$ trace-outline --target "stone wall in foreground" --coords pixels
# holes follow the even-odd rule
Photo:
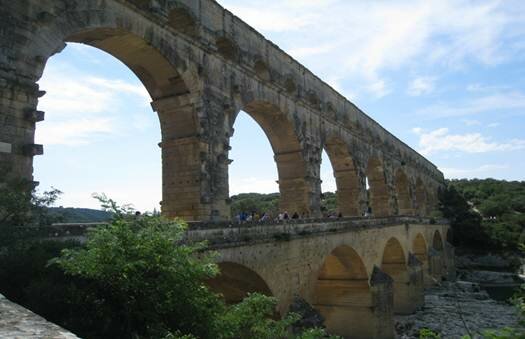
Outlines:
[[[10,301],[0,294],[0,338],[40,338],[59,339],[71,339],[78,338],[77,336],[62,328],[54,324],[49,322],[43,318],[19,305]]]

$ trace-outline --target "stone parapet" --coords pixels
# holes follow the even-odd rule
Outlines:
[[[0,338],[35,338],[70,339],[78,338],[77,336],[62,328],[54,324],[49,322],[43,318],[23,307],[10,301],[0,294]]]

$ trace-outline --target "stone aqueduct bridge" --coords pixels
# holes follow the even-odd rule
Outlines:
[[[434,165],[396,138],[304,67],[245,23],[211,0],[0,0],[0,163],[11,165],[11,174],[33,180],[33,156],[43,153],[43,147],[34,143],[35,124],[44,119],[44,112],[37,110],[38,98],[46,94],[37,85],[48,59],[66,46],[65,42],[81,42],[106,51],[126,64],[140,79],[151,96],[153,109],[158,113],[161,124],[163,177],[162,212],[168,216],[180,216],[190,220],[223,220],[230,219],[228,176],[230,142],[236,117],[241,110],[246,112],[262,127],[272,146],[278,170],[282,209],[316,217],[320,212],[320,166],[322,149],[327,150],[336,178],[339,209],[346,216],[362,215],[367,205],[366,178],[370,187],[370,205],[375,216],[408,215],[425,215],[435,205],[437,192],[443,181],[443,175]]]
[[[224,295],[226,300],[233,303],[242,300],[249,292],[258,292],[277,297],[279,313],[285,314],[296,295],[303,298],[315,307],[326,319],[325,324],[330,332],[350,338],[394,338],[393,314],[410,314],[424,303],[424,288],[444,278],[454,279],[454,250],[446,241],[450,229],[446,223],[429,223],[430,219],[411,217],[390,217],[385,218],[349,218],[330,220],[306,220],[274,225],[270,224],[234,225],[226,223],[192,223],[186,237],[190,241],[208,241],[210,249],[216,252],[221,274],[210,282],[211,287]],[[46,237],[82,239],[86,229],[78,225],[52,227]]]

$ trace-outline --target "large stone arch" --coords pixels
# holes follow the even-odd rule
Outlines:
[[[417,210],[417,214],[420,216],[426,216],[428,211],[426,210],[428,209],[427,202],[427,191],[425,187],[424,183],[422,179],[418,177],[416,181],[416,183],[415,188],[416,186],[415,193]]]
[[[390,215],[389,196],[389,191],[384,170],[383,163],[378,157],[369,157],[366,169],[366,174],[369,184],[369,204],[371,208],[373,216],[381,217]]]
[[[353,338],[388,338],[393,335],[392,308],[391,279],[375,266],[370,279],[362,259],[353,248],[345,245],[341,245],[336,248],[325,258],[317,276],[312,300],[315,308],[319,310],[325,319],[325,324],[330,333]]]
[[[279,177],[278,181],[280,193],[280,207],[282,211],[286,211],[291,214],[296,212],[304,216],[308,216],[316,211],[312,211],[312,184],[308,181],[307,166],[299,136],[294,125],[285,112],[275,105],[266,101],[252,100],[243,105],[242,110],[255,120],[265,133],[270,143],[274,153],[274,159],[276,163]],[[231,119],[230,124],[232,127],[235,119]]]
[[[318,309],[325,318],[325,324],[331,333],[344,336],[350,336],[358,338],[371,338],[373,324],[370,318],[373,316],[370,311],[372,301],[366,268],[361,258],[353,248],[343,245],[333,250],[324,260],[316,282],[313,301],[314,307]]]
[[[335,137],[331,137],[326,140],[324,148],[326,151],[330,160],[336,181],[338,208],[340,213],[344,216],[361,216],[360,206],[359,202],[360,196],[360,183],[355,164],[347,145],[343,140]]]
[[[260,293],[269,296],[274,296],[268,285],[264,280],[257,272],[241,264],[230,262],[222,262],[218,264],[220,271],[219,275],[214,278],[207,281],[207,284],[211,290],[222,295],[227,304],[234,304],[240,302],[250,293]]]
[[[202,117],[205,113],[199,103],[202,90],[202,83],[197,76],[198,68],[179,57],[185,50],[179,41],[175,42],[172,36],[171,43],[167,43],[165,35],[156,24],[130,8],[119,3],[110,1],[102,3],[87,0],[73,8],[56,9],[57,13],[42,12],[37,16],[42,19],[34,22],[35,28],[30,40],[32,54],[25,58],[37,61],[19,66],[17,71],[35,82],[42,76],[48,58],[62,50],[68,42],[75,42],[89,45],[104,51],[123,62],[142,82],[153,100],[152,106],[159,116],[161,128],[162,141],[160,145],[162,149],[162,213],[170,217],[178,216],[190,220],[208,219],[212,213],[212,207],[203,198],[206,194],[208,179],[202,176],[202,153],[207,151],[207,145],[197,138],[209,126],[203,126]],[[20,134],[22,140],[13,140],[17,143],[37,148],[32,155],[38,152],[39,145],[34,145],[35,122],[20,119],[18,127],[25,132]],[[37,109],[38,97],[46,92],[37,92],[33,97],[29,96],[15,105],[24,113]],[[17,160],[16,164],[24,164],[24,169],[15,169],[26,177],[32,177],[32,157],[25,156],[22,162]]]
[[[422,304],[423,290],[423,277],[422,266],[416,259],[411,257],[407,258],[401,242],[396,237],[391,237],[386,243],[384,247],[381,263],[381,267],[382,271],[390,276],[393,280],[393,305],[395,314],[411,314]]]
[[[397,199],[398,211],[399,215],[413,215],[412,198],[411,200],[410,186],[408,178],[406,174],[402,168],[398,168],[395,173],[395,187]]]

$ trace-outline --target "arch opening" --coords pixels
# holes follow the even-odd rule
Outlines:
[[[413,253],[419,261],[423,263],[423,265],[428,265],[428,261],[427,246],[426,242],[422,234],[418,233],[413,242]]]
[[[361,216],[359,204],[360,186],[355,164],[346,144],[341,139],[331,138],[325,142],[325,150],[328,156],[333,172],[333,176],[335,177],[337,204],[337,210],[343,217],[357,216]]]
[[[199,125],[198,115],[194,106],[190,104],[193,90],[197,83],[190,83],[169,58],[174,53],[167,47],[161,52],[144,38],[130,31],[120,28],[99,27],[94,29],[80,30],[67,36],[66,41],[82,43],[95,47],[108,53],[124,63],[142,82],[153,100],[152,107],[157,112],[160,123],[162,140],[160,144],[162,156],[162,193],[161,210],[164,215],[170,217],[180,217],[189,221],[208,219],[211,214],[211,208],[202,202],[201,181],[201,153],[206,151],[198,137]]]
[[[233,134],[230,139],[230,163],[228,167],[229,190],[231,202],[231,214],[238,222],[251,221],[267,221],[276,217],[279,212],[279,198],[278,173],[272,148],[267,136],[259,124],[247,113],[240,111],[235,120]],[[264,198],[261,194],[265,194]]]
[[[411,290],[412,288],[410,279],[407,268],[407,264],[405,254],[399,241],[395,238],[390,238],[384,248],[381,267],[382,271],[389,275],[394,281],[393,287],[394,301],[394,312],[397,314],[411,314],[414,310],[414,304],[412,299]]]
[[[297,213],[300,217],[305,218],[320,213],[311,209],[313,205],[311,199],[314,189],[312,184],[307,178],[307,165],[303,154],[303,150],[293,123],[288,118],[286,114],[270,103],[258,101],[253,101],[244,106],[243,111],[250,115],[258,124],[261,127],[270,143],[274,154],[274,160],[277,166],[279,191],[280,195],[279,207],[281,212],[286,212],[290,215]]]
[[[402,169],[397,169],[395,176],[395,185],[398,207],[398,213],[401,215],[413,215],[413,211],[409,185],[408,177]]]
[[[387,185],[382,161],[375,157],[369,159],[366,171],[366,175],[368,179],[369,187],[369,212],[376,217],[382,217],[390,215],[388,186]]]
[[[425,287],[433,286],[433,280],[431,277],[432,274],[430,266],[430,260],[428,252],[429,248],[427,242],[421,233],[418,233],[414,239],[412,245],[412,250],[414,255],[422,264],[423,275],[423,279]]]
[[[207,284],[212,291],[222,295],[227,304],[233,304],[241,302],[249,293],[258,293],[270,296],[274,296],[267,284],[261,276],[253,270],[243,265],[231,262],[222,262],[218,264],[220,271],[219,275],[212,279],[208,280]]]
[[[318,309],[325,319],[325,323],[330,333],[355,338],[372,338],[376,327],[373,300],[369,285],[367,271],[360,256],[350,247],[343,245],[335,249],[326,257],[318,274],[313,299],[314,307]]]
[[[117,28],[95,28],[74,33],[68,36],[64,41],[86,44],[104,51],[118,59],[134,72],[144,85],[154,100],[165,97],[187,94],[190,92],[187,85],[174,66],[159,51],[149,44],[142,38],[126,30]]]
[[[132,203],[137,210],[154,212],[159,209],[162,192],[162,171],[158,144],[163,125],[151,111],[150,100],[167,95],[179,95],[188,93],[188,89],[178,72],[161,53],[138,36],[121,29],[98,28],[79,31],[66,37],[66,48],[46,61],[39,84],[47,93],[38,103],[38,109],[46,111],[46,120],[39,123],[34,131],[36,141],[46,146],[46,156],[34,159],[34,171],[44,187],[51,185],[58,186],[64,191],[63,204],[67,206],[100,208],[99,204],[90,196],[94,192],[104,193],[121,202]],[[142,161],[137,162],[137,153]]]
[[[444,247],[443,248],[443,243],[442,238],[440,232],[436,230],[435,232],[434,232],[432,245],[433,249],[439,252],[442,252]]]

